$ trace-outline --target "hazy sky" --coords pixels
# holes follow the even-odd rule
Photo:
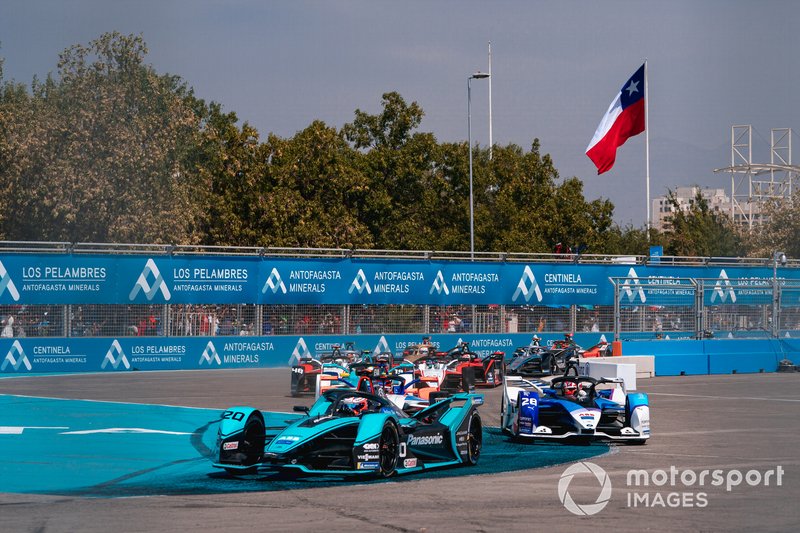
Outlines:
[[[487,42],[492,41],[493,135],[496,144],[514,143],[528,150],[534,138],[540,138],[543,152],[550,153],[562,177],[577,176],[584,182],[586,198],[608,197],[615,205],[615,219],[622,224],[645,225],[645,135],[633,138],[619,151],[615,168],[599,177],[584,152],[603,114],[625,80],[648,59],[652,197],[677,186],[698,184],[730,189],[730,175],[714,175],[713,169],[730,165],[730,129],[733,124],[753,124],[754,162],[768,162],[771,128],[795,128],[800,133],[799,2],[713,0],[625,1],[469,1],[133,0],[1,0],[0,5],[0,56],[5,57],[5,78],[26,83],[55,71],[59,53],[72,44],[86,43],[107,31],[142,34],[150,50],[147,60],[159,73],[179,74],[203,99],[216,101],[256,127],[264,138],[269,131],[288,138],[318,118],[337,128],[352,120],[355,108],[378,113],[383,92],[398,91],[408,102],[417,101],[426,113],[420,129],[434,133],[439,141],[464,141],[467,137],[467,76],[478,70],[487,70]],[[472,90],[473,142],[488,144],[488,82],[476,79]]]

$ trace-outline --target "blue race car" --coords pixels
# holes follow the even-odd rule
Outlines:
[[[483,404],[483,395],[460,393],[441,400],[411,415],[404,412],[382,395],[350,389],[332,389],[323,393],[311,408],[295,406],[295,411],[306,413],[277,427],[265,427],[265,415],[253,407],[233,407],[223,412],[219,428],[214,466],[234,474],[273,471],[298,475],[367,475],[383,477],[447,466],[477,464],[482,444],[482,422],[476,406]]]
[[[501,407],[501,422],[503,431],[515,437],[533,439],[567,439],[585,442],[598,439],[644,444],[650,436],[650,421],[648,395],[643,393],[625,393],[623,379],[594,378],[586,376],[564,376],[553,378],[549,383],[543,381],[533,382],[517,376],[507,376],[504,385],[504,392]]]

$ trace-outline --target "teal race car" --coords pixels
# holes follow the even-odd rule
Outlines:
[[[265,419],[275,421],[275,413],[264,413],[252,407],[232,407],[222,413],[213,465],[235,475],[273,471],[291,475],[324,475],[389,477],[393,475],[457,465],[475,465],[479,459],[482,445],[482,423],[477,407],[483,403],[483,395],[459,393],[438,401],[412,415],[406,413],[382,395],[349,389],[332,389],[323,393],[311,407],[294,407],[304,414],[271,426],[265,425]],[[294,416],[288,413],[283,419]]]

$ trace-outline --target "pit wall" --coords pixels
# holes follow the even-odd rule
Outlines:
[[[334,345],[352,341],[359,350],[400,353],[409,345],[417,344],[422,340],[420,335],[387,334],[383,335],[321,336],[163,337],[73,338],[0,338],[0,375],[18,375],[34,373],[52,373],[172,370],[194,370],[230,368],[286,367],[301,358],[329,351]],[[758,372],[774,372],[782,359],[799,360],[800,339],[781,338],[777,339],[734,339],[622,341],[622,355],[655,355],[656,375],[715,374]],[[531,334],[442,334],[429,336],[439,350],[447,350],[462,341],[468,342],[474,351],[484,355],[500,350],[510,357],[515,347],[530,344]],[[611,340],[611,333],[575,333],[575,341],[585,349],[599,342],[602,336]],[[540,334],[544,344],[563,338],[560,334]]]

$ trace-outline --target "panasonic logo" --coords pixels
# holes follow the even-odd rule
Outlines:
[[[443,444],[443,435],[439,434],[437,435],[429,435],[417,437],[413,435],[409,437],[408,444],[412,446],[421,446],[439,444]]]

